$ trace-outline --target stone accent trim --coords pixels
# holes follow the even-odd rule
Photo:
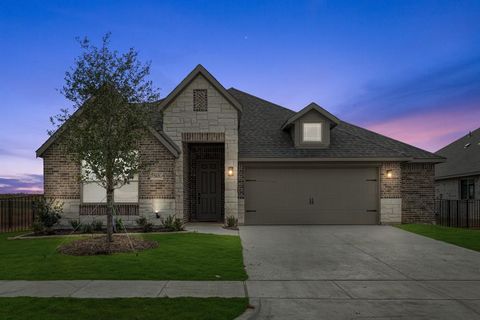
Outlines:
[[[426,163],[406,163],[401,166],[402,172],[401,188],[402,194],[402,223],[432,223],[435,221],[434,210],[434,198],[435,194],[434,179],[434,164]]]
[[[380,224],[396,224],[401,223],[402,217],[402,198],[384,198],[380,200]]]
[[[98,204],[94,203],[89,204],[80,204],[79,209],[79,215],[83,216],[84,215],[89,215],[100,216],[107,215],[107,204],[101,203]],[[115,209],[114,210],[115,214],[122,215],[134,215],[139,216],[139,208],[138,204],[124,204],[118,203],[114,205]]]
[[[195,142],[225,142],[225,133],[223,132],[183,132],[182,135],[182,142],[194,143]]]
[[[237,191],[238,183],[238,120],[239,116],[237,106],[232,104],[213,84],[200,74],[194,77],[175,97],[168,100],[163,109],[163,129],[165,134],[180,147],[185,143],[203,143],[208,142],[225,144],[225,217],[232,215],[238,217],[238,195]],[[186,213],[184,190],[189,187],[184,185],[184,160],[185,152],[182,152],[175,162],[175,195],[176,205],[175,209],[177,217],[185,218]],[[194,112],[193,107],[193,93],[194,89],[206,89],[208,96],[208,112]],[[234,167],[234,176],[226,175],[228,167]]]
[[[240,225],[244,225],[245,221],[245,200],[243,199],[239,199],[238,202],[238,224]]]

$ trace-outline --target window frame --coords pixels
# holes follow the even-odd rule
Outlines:
[[[459,180],[459,189],[460,199],[463,200],[470,200],[475,199],[475,179],[473,178],[464,178]]]
[[[80,199],[82,204],[105,204],[107,203],[106,196],[106,190],[98,183],[99,181],[92,178],[87,181],[82,181],[80,187]],[[94,184],[99,187],[103,189],[105,193],[105,198],[101,201],[85,201],[84,190],[84,186],[88,184]],[[139,203],[140,193],[140,174],[138,173],[128,182],[136,182],[137,184],[136,193],[137,191],[137,199],[136,201],[132,201],[124,202],[125,201],[117,202],[115,199],[115,194],[117,189],[114,190],[114,204],[137,204]],[[80,170],[83,170],[84,162],[85,161],[82,161]]]
[[[302,143],[313,144],[322,144],[324,139],[323,128],[324,123],[322,122],[303,122],[302,125],[302,140],[301,138]],[[306,139],[306,126],[311,126],[314,125],[319,126],[319,131],[320,137],[319,135],[319,140],[310,140]]]

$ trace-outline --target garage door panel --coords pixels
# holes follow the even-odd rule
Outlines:
[[[378,212],[378,194],[377,169],[373,168],[281,168],[247,168],[245,187],[246,211],[245,224],[376,224]]]

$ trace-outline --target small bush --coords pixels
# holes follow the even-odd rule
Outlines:
[[[226,222],[226,227],[229,228],[236,228],[238,223],[238,221],[235,217],[230,215],[230,216],[227,217]]]
[[[58,202],[54,199],[48,199],[42,198],[34,202],[34,210],[35,214],[34,229],[35,233],[51,233],[53,227],[58,223],[61,218],[61,214],[63,211],[63,203]]]
[[[73,229],[73,230],[77,230],[80,229],[81,224],[79,220],[70,220],[70,224]]]
[[[93,229],[92,224],[90,224],[86,223],[88,224],[83,224],[81,227],[81,232],[84,233],[93,233]]]
[[[44,232],[44,227],[40,222],[36,221],[35,220],[32,224],[32,228],[34,233],[36,234],[40,234]]]
[[[151,232],[153,229],[153,224],[149,222],[145,216],[140,216],[136,221],[137,225],[139,225],[143,230],[143,232]]]
[[[95,231],[102,231],[103,227],[103,222],[100,220],[93,220],[91,226],[92,224],[92,229]]]
[[[169,231],[182,231],[184,227],[184,225],[183,220],[175,217],[175,215],[170,215],[163,219],[162,218],[162,223],[163,227]]]
[[[121,218],[115,218],[115,222],[116,232],[121,232],[123,230],[124,226],[123,222]]]

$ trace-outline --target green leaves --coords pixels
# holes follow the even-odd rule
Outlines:
[[[158,99],[158,94],[151,81],[146,78],[150,72],[150,63],[141,63],[138,59],[138,53],[132,48],[123,54],[110,48],[110,32],[103,37],[101,47],[96,47],[87,38],[78,39],[83,53],[76,59],[72,67],[65,74],[65,83],[60,91],[73,105],[69,108],[61,109],[60,113],[51,119],[61,137],[60,144],[66,153],[76,162],[84,161],[89,169],[82,171],[80,178],[85,181],[90,175],[95,175],[98,182],[105,187],[120,187],[135,175],[142,168],[141,158],[138,152],[140,142],[146,133],[146,128],[151,118],[152,107],[146,107]]]

